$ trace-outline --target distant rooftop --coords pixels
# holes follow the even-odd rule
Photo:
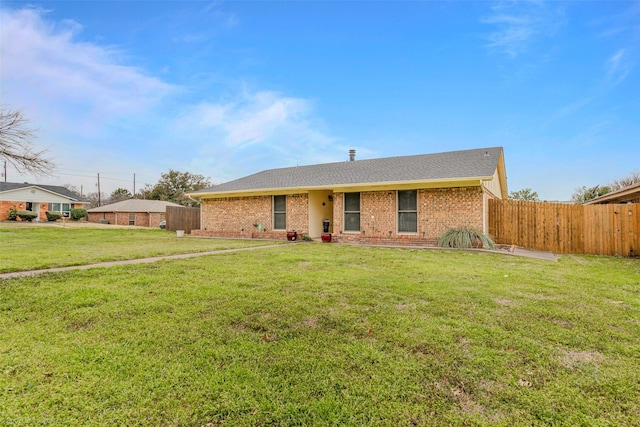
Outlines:
[[[161,213],[165,212],[167,206],[180,207],[181,205],[172,202],[155,200],[133,199],[122,201],[90,209],[86,212],[96,213],[101,212],[134,212],[157,213]]]
[[[0,192],[15,190],[26,188],[35,187],[51,192],[56,193],[63,196],[73,200],[81,202],[85,202],[81,196],[69,190],[63,186],[57,186],[37,184],[33,184],[25,182],[24,183],[4,182],[0,182]]]

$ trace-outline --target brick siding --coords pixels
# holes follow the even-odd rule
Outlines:
[[[286,231],[295,230],[302,233],[307,231],[308,213],[308,194],[302,194],[286,195],[286,230],[273,230],[272,207],[272,196],[237,197],[213,199],[204,199],[201,204],[202,230],[193,230],[192,235],[216,237],[261,238],[286,239]],[[259,231],[257,225],[261,226]]]
[[[129,212],[89,212],[87,216],[89,222],[98,223],[105,219],[109,224],[127,226],[129,225]],[[164,219],[164,213],[154,212],[149,213],[145,212],[135,212],[135,226],[146,227],[158,227],[161,220]]]
[[[418,233],[397,233],[397,194],[395,190],[361,192],[360,232],[344,232],[343,227],[343,193],[333,193],[333,241],[343,243],[353,243],[389,245],[415,245],[434,246],[439,238],[449,227],[468,226],[479,230],[483,230],[483,190],[479,187],[458,187],[452,188],[418,189]],[[307,232],[309,213],[309,198],[307,194],[287,195],[287,226],[285,231],[272,230],[272,196],[239,197],[202,200],[202,230],[193,230],[192,235],[215,237],[285,239],[287,230],[295,230],[301,233]],[[258,230],[257,224],[262,224],[261,231]]]
[[[418,221],[416,233],[397,233],[397,191],[361,192],[360,232],[343,231],[343,193],[334,193],[334,232],[333,241],[345,243],[359,243],[389,245],[419,245],[432,246],[436,244],[439,237],[450,227],[463,226],[468,226],[479,230],[483,230],[483,193],[480,187],[458,187],[454,188],[418,189]]]
[[[24,210],[26,206],[26,202],[6,201],[0,201],[0,221],[7,220],[9,213],[9,208],[14,207],[18,210]],[[40,208],[39,214],[40,218],[40,221],[47,221],[46,213],[49,207],[49,202],[39,202]],[[70,203],[70,208],[82,208],[83,205],[80,203]],[[20,221],[19,217],[16,221]]]

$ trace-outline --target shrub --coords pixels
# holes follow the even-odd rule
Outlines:
[[[16,221],[17,217],[17,212],[18,212],[15,206],[16,205],[14,205],[9,208],[8,216],[7,219],[11,221]]]
[[[34,219],[37,218],[38,215],[31,211],[23,210],[19,210],[21,211],[17,211],[17,217],[18,217],[23,221],[30,222]]]
[[[495,249],[495,244],[491,238],[485,234],[466,227],[459,227],[457,228],[452,228],[446,231],[438,240],[438,246],[442,247],[461,248],[482,248]]]
[[[55,221],[61,218],[63,216],[58,212],[51,212],[47,211],[45,213],[48,221]]]
[[[82,218],[87,216],[87,212],[85,209],[81,208],[74,208],[70,210],[70,216],[72,220],[76,220],[76,221]]]

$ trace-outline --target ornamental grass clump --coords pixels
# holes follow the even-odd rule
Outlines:
[[[442,247],[461,248],[480,248],[495,249],[495,244],[489,236],[481,232],[476,231],[468,227],[460,227],[456,228],[450,228],[438,239],[438,246]]]

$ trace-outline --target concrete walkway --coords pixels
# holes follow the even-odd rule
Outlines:
[[[52,273],[76,270],[85,270],[93,268],[99,268],[123,265],[144,264],[152,263],[162,260],[166,260],[185,259],[209,255],[254,250],[282,246],[281,244],[273,245],[257,246],[242,248],[226,249],[213,251],[192,253],[179,254],[145,258],[134,259],[103,262],[90,264],[60,267],[44,269],[33,270],[5,273],[0,274],[0,279],[9,279],[35,276],[48,273]]]
[[[48,273],[52,273],[76,270],[85,270],[93,268],[100,268],[123,265],[146,264],[163,260],[186,259],[210,255],[235,252],[277,247],[282,247],[281,243],[274,245],[256,246],[252,247],[228,249],[204,252],[179,254],[126,260],[111,261],[82,265],[69,266],[34,270],[4,273],[0,273],[0,279],[10,279],[35,276]],[[539,251],[516,247],[509,251],[503,250],[486,251],[493,253],[531,258],[536,259],[556,262],[557,258],[554,253],[549,252]],[[443,249],[441,248],[425,247],[424,249]],[[420,248],[402,246],[401,248]],[[477,249],[481,251],[486,250]]]
[[[558,258],[554,253],[550,252],[534,250],[523,248],[515,247],[511,255],[532,258],[542,260],[557,262]]]

